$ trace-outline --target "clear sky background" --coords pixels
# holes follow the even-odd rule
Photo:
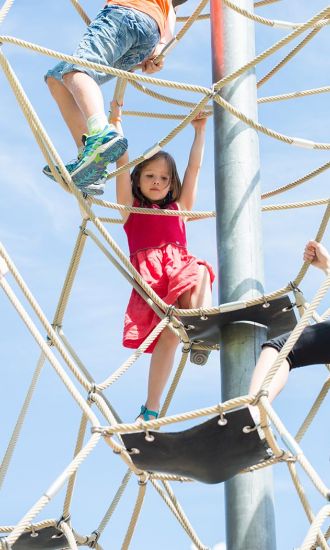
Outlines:
[[[0,187],[0,238],[49,319],[53,317],[81,221],[75,199],[40,173],[44,160],[4,75],[0,70]],[[71,460],[81,413],[50,365],[46,364],[4,484],[0,504],[1,525],[14,525],[37,500]],[[101,382],[130,355],[121,345],[123,317],[130,292],[129,286],[92,244],[88,241],[81,263],[64,320],[64,332],[96,380]],[[4,453],[40,353],[38,348],[2,292],[0,298],[0,355],[2,382],[1,402],[0,451]],[[301,266],[303,249],[307,240],[315,236],[325,207],[262,213],[266,293],[275,290],[294,278]],[[1,29],[1,34],[13,35],[70,54],[84,31],[84,25],[69,1],[45,2],[17,0]],[[126,470],[125,466],[102,440],[79,470],[72,508],[72,525],[80,533],[89,534],[96,528],[111,501]],[[43,74],[56,62],[52,59],[14,46],[3,45],[3,49],[55,145],[65,161],[75,157],[73,142],[43,81]],[[259,106],[260,123],[283,133],[322,142],[330,142],[328,95],[323,95]],[[259,91],[259,97],[329,85],[330,63],[328,52],[329,28],[325,28],[287,65]],[[214,550],[224,550],[225,530],[223,487],[197,484],[174,487],[181,503],[202,541]],[[329,153],[293,147],[260,135],[261,181],[264,192],[292,181],[329,160]],[[167,549],[191,550],[191,542],[154,490],[148,488],[144,506],[131,546],[132,550]],[[161,76],[168,79],[210,86],[212,82],[209,21],[197,22],[168,59]],[[308,528],[307,521],[285,465],[277,465],[273,470],[278,550],[289,550],[300,545]],[[219,354],[214,351],[203,369],[189,363],[170,410],[171,414],[215,404],[221,399]],[[276,410],[293,434],[298,429],[326,378],[325,367],[319,366],[293,373],[285,390],[276,403]],[[144,399],[149,357],[144,355],[106,394],[125,421],[132,421]],[[302,444],[304,452],[329,485],[329,402],[326,401]],[[176,123],[172,121],[160,121],[126,118],[124,125],[132,158],[167,134]],[[120,549],[139,488],[133,479],[101,540],[104,550]],[[292,21],[304,21],[326,6],[326,0],[285,0],[258,11],[266,17]],[[188,224],[188,239],[190,251],[217,266],[215,221],[208,220]],[[211,119],[208,123],[206,149],[196,209],[214,210],[213,128]],[[328,177],[328,172],[267,203],[282,203],[329,197]],[[125,104],[127,109],[183,113],[183,109],[157,102],[128,86]],[[187,128],[166,147],[176,159],[181,176],[184,171],[193,135],[192,128]],[[256,25],[256,48],[259,53],[285,35],[287,31]],[[323,279],[322,273],[311,269],[301,285],[307,299],[311,299]],[[63,489],[36,520],[61,517],[64,494]],[[257,76],[261,77],[295,46],[296,41],[257,67]],[[316,511],[325,503],[303,475],[306,491]],[[121,226],[110,226],[111,233],[125,252],[127,247]],[[93,18],[102,4],[86,0],[82,5]],[[115,81],[103,87],[106,104],[111,100]],[[160,89],[163,93],[192,100],[198,96]],[[104,199],[115,200],[113,181],[108,183]],[[181,6],[180,15],[190,14],[196,1]],[[329,307],[329,297],[325,297],[320,312]],[[328,230],[323,241],[330,245]],[[216,285],[213,303],[218,303]],[[7,280],[15,286],[11,275]]]

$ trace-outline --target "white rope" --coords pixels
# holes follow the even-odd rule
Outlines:
[[[111,426],[101,427],[97,418],[66,374],[8,284],[8,258],[0,248],[0,285],[42,349],[42,358],[47,357],[57,373],[92,425],[94,434],[69,465],[45,493],[13,529],[1,545],[12,545],[31,524],[33,519],[59,491],[66,481],[72,479],[81,464],[96,445],[101,435],[107,436],[114,451],[120,454],[130,469],[100,525],[102,531],[116,506],[132,472],[139,476],[142,483],[148,483],[149,475],[135,468],[122,444],[113,441],[113,434],[157,428],[173,423],[212,414],[219,414],[219,405],[162,418],[141,425],[116,423],[110,405],[101,393],[121,377],[165,327],[172,326],[171,317],[164,317],[138,350],[103,382],[91,384],[80,360],[72,347],[71,356],[75,356],[76,364],[72,363],[66,353],[65,338],[60,339],[46,320],[37,304],[11,264],[9,268],[64,359],[81,384],[90,390],[89,399],[94,401],[107,420],[112,422]],[[18,90],[16,81],[5,58],[1,55],[2,66],[12,84],[17,99],[24,105],[23,110],[36,137],[40,134],[45,143],[40,146],[46,156],[58,163],[65,176],[63,181],[57,176],[58,183],[73,193],[86,219],[90,218],[106,240],[116,251],[123,263],[126,259],[92,210],[90,204],[123,210],[129,208],[98,200],[82,201],[45,131],[40,125],[33,110],[24,97],[22,90]],[[218,90],[276,51],[305,30],[329,23],[329,7],[325,9],[305,23],[293,23],[277,20],[268,20],[242,9],[230,0],[224,0],[227,5],[245,17],[274,27],[293,28],[293,33],[280,41],[247,64],[215,84],[214,90]],[[265,397],[261,397],[259,405],[263,420],[271,418],[279,432],[283,435],[305,471],[323,496],[328,496],[328,489],[307,461],[298,443],[287,431]],[[180,83],[138,75],[106,67],[104,71],[133,83],[140,81],[203,95],[203,99],[190,105],[195,115],[213,96],[213,90],[207,87]],[[218,96],[214,100],[241,120],[272,137],[289,144],[308,149],[330,149],[329,143],[317,143],[309,139],[285,136],[255,123]],[[174,494],[166,481],[170,476],[159,474],[158,478],[163,480],[168,494],[161,495],[198,548],[206,548],[196,536]],[[72,61],[76,58],[12,37],[0,36],[2,43],[9,43],[61,59]],[[183,121],[165,138],[157,142],[143,154],[143,158],[149,158],[159,150],[189,123],[190,115],[183,115]],[[319,535],[320,525],[329,514],[329,507],[324,507],[313,522],[302,549],[307,550],[306,544],[314,544]],[[324,87],[306,91],[261,98],[258,103],[265,103],[320,93],[328,92],[330,88]],[[125,548],[129,545],[143,500],[145,489],[142,485],[127,536],[123,544]],[[221,410],[225,411],[252,403],[256,396],[240,396],[221,405]],[[264,210],[278,210],[329,203],[329,198],[316,201],[286,205],[267,205]],[[199,219],[214,216],[215,212],[187,212],[159,211],[156,215],[185,215],[192,219]],[[59,525],[67,538],[70,548],[76,549],[77,545],[72,529],[67,523],[63,522]],[[0,10],[0,25],[10,10],[15,0],[6,0]],[[307,316],[316,315],[314,301],[284,351],[291,345]],[[10,444],[0,475],[1,482],[7,470],[14,446]],[[212,313],[233,309],[247,305],[225,304],[212,309]],[[270,446],[277,452],[281,452],[268,427],[265,436],[270,439]],[[89,19],[76,0],[71,0],[85,21]],[[76,60],[83,66],[99,69],[104,67],[100,65]],[[271,4],[279,0],[260,0],[255,6]],[[130,211],[153,215],[152,211],[131,208]],[[150,477],[153,486],[159,491],[156,474]],[[13,442],[17,440],[21,424],[20,418],[17,429],[13,435]],[[33,380],[26,404],[30,401],[36,381]],[[72,282],[79,259],[74,258]],[[207,1],[203,1],[196,10],[196,17]],[[174,480],[191,481],[186,478],[172,476]],[[329,384],[325,384],[322,396],[329,390]],[[28,407],[24,403],[22,415],[22,420]],[[278,364],[275,364],[269,376],[273,376]],[[179,41],[176,37],[167,52]],[[150,287],[144,285],[144,291],[150,294]],[[132,267],[130,272],[133,277],[138,278]],[[182,315],[189,315],[189,310],[183,310]],[[102,548],[95,539],[95,548]],[[269,377],[263,382],[266,388]],[[191,21],[187,21],[186,27],[190,27]],[[114,171],[110,176],[115,176],[118,172]],[[181,114],[173,118],[182,118]],[[164,307],[164,303],[157,304]]]

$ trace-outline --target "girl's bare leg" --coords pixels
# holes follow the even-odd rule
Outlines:
[[[159,411],[161,397],[171,372],[175,354],[179,341],[178,337],[169,329],[165,328],[161,334],[152,354],[149,373],[148,388],[148,393],[146,403],[146,407],[151,410],[155,411]]]
[[[148,394],[146,402],[146,407],[151,410],[158,411],[162,394],[171,372],[174,360],[175,353],[179,340],[176,336],[170,329],[166,328],[162,333],[153,352],[150,366],[148,386]],[[199,267],[198,280],[196,286],[182,295],[179,300],[179,307],[184,308],[207,307],[211,305],[212,301],[209,272],[205,266],[201,265]]]

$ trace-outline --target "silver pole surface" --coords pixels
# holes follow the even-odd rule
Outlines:
[[[220,303],[246,299],[264,294],[260,204],[260,176],[258,136],[255,131],[222,109],[214,101],[214,136],[218,258]],[[260,471],[236,476],[225,484],[227,550],[276,550],[276,542],[271,469],[267,468]],[[237,69],[255,56],[255,39],[253,22],[229,9],[219,0],[211,0],[211,22],[213,81],[217,82],[222,77]],[[223,401],[247,393],[252,372],[260,351],[260,345],[266,338],[266,329],[252,324],[240,323],[227,326],[221,332],[221,376]],[[257,120],[257,101],[255,70],[250,70],[220,91],[223,98],[253,119]],[[236,0],[237,5],[253,12],[253,0]]]

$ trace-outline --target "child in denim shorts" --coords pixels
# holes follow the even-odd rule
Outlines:
[[[110,162],[114,162],[127,150],[127,141],[108,121],[104,108],[104,103],[100,85],[112,78],[112,75],[62,61],[46,73],[45,80],[77,145],[79,158],[65,165],[77,187],[87,194],[102,195],[107,174],[106,167]],[[171,0],[108,0],[106,5],[88,27],[74,54],[81,59],[128,71],[136,65],[142,63],[142,70],[148,73],[156,72],[162,68],[162,63],[153,62],[173,35],[175,20],[175,14]],[[43,172],[49,177],[53,178],[49,166],[45,166]]]

